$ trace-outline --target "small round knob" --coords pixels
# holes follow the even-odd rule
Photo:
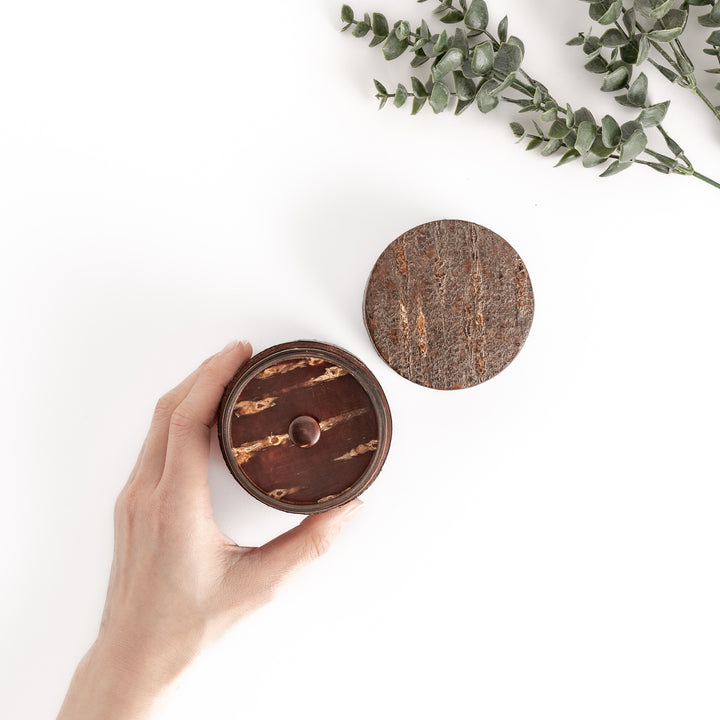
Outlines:
[[[291,422],[288,432],[290,439],[296,446],[304,448],[312,446],[319,440],[321,432],[318,422],[312,417],[303,415],[296,418]]]

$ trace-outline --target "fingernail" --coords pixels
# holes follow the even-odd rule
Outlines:
[[[242,342],[236,339],[229,342],[217,355],[223,355],[228,353],[237,347]],[[242,343],[243,345],[247,345],[247,343]]]

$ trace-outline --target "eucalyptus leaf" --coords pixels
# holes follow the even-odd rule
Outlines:
[[[607,92],[615,91],[627,85],[629,73],[626,67],[621,66],[606,75],[601,85],[601,90]]]
[[[356,37],[362,37],[366,35],[370,30],[370,25],[364,22],[358,22],[355,26],[352,31],[352,35]]]
[[[384,85],[377,80],[373,80],[374,84],[378,94],[382,95],[387,96],[388,94],[387,90]]]
[[[591,168],[601,164],[605,162],[608,158],[596,155],[593,153],[587,153],[582,159],[583,167],[587,168]]]
[[[572,128],[568,128],[565,122],[561,120],[556,120],[551,126],[548,132],[548,136],[553,139],[561,139],[570,133],[571,129]]]
[[[658,19],[664,17],[668,12],[673,7],[675,0],[662,0],[658,3],[655,3],[655,7],[651,10],[649,14],[653,17]]]
[[[516,72],[511,72],[504,78],[496,88],[491,91],[490,95],[495,95],[506,89],[508,87],[513,83],[516,77]],[[528,107],[529,112],[534,109],[533,107]]]
[[[574,144],[575,149],[582,155],[586,154],[592,146],[595,139],[596,131],[596,127],[594,123],[589,121],[583,121],[578,126],[576,140]]]
[[[522,52],[518,46],[503,42],[495,55],[494,66],[494,70],[501,78],[506,76],[508,73],[515,72],[520,69],[523,57]]]
[[[481,85],[476,97],[479,110],[484,113],[489,112],[497,106],[499,102],[499,98],[495,95],[490,94],[499,84],[495,79],[489,79]]]
[[[626,162],[631,161],[639,155],[646,147],[648,139],[644,131],[641,129],[633,133],[629,139],[620,146],[620,162]]]
[[[599,74],[606,72],[608,68],[608,64],[606,60],[600,56],[597,56],[583,66],[585,69],[591,72]]]
[[[682,10],[672,9],[663,18],[659,19],[654,28],[648,34],[648,39],[660,42],[669,42],[675,39],[681,35],[684,29],[687,19],[687,12]]]
[[[601,123],[602,133],[602,141],[605,146],[610,148],[614,148],[618,146],[621,140],[621,132],[620,127],[616,120],[611,115],[605,115],[602,119]]]
[[[494,55],[492,45],[488,40],[475,46],[472,57],[471,66],[473,71],[478,75],[484,75],[488,73],[492,70],[494,62]]]
[[[575,123],[575,114],[572,108],[568,102],[566,105],[566,123],[568,127],[573,127]]]
[[[558,110],[555,106],[541,113],[540,118],[543,122],[547,122],[551,123],[558,119]]]
[[[452,48],[446,51],[444,55],[440,57],[432,69],[432,76],[435,81],[439,80],[447,74],[452,72],[460,67],[464,59],[462,51],[456,48]]]
[[[632,161],[623,162],[616,160],[608,166],[606,170],[601,173],[599,177],[609,177],[629,168],[632,164]]]
[[[457,28],[452,43],[452,47],[459,49],[463,54],[463,60],[467,59],[470,55],[467,34],[462,28]]]
[[[643,107],[646,103],[648,87],[648,82],[647,77],[644,73],[640,73],[630,86],[628,90],[627,97],[630,104],[636,107]]]
[[[352,23],[354,19],[354,13],[352,9],[349,5],[343,5],[341,9],[341,18],[344,23]]]
[[[394,32],[389,34],[389,35],[383,46],[383,54],[386,60],[393,60],[401,56],[407,48],[409,44],[408,39],[399,39]]]
[[[427,96],[419,97],[416,95],[413,99],[411,115],[416,115],[423,107],[427,100]]]
[[[389,26],[386,17],[380,13],[373,13],[372,20],[372,30],[375,35],[379,37],[387,37],[389,33]]]
[[[431,94],[430,93],[429,103],[434,113],[439,113],[446,109],[449,103],[450,93],[448,87],[442,82],[436,82],[433,86]]]
[[[567,163],[581,156],[580,154],[576,149],[572,148],[565,152],[559,161],[555,165],[556,168]]]
[[[474,100],[477,89],[475,84],[472,80],[465,78],[461,71],[455,71],[453,75],[455,86],[455,90],[459,101],[470,101]]]
[[[616,28],[610,28],[601,36],[600,41],[604,47],[620,47],[627,44],[629,42],[625,34]]]
[[[474,98],[466,100],[458,100],[454,113],[456,115],[458,115],[465,111],[469,106],[473,104]]]
[[[667,112],[669,105],[669,100],[664,102],[652,105],[642,110],[642,111],[636,120],[644,127],[654,127],[662,122]]]
[[[528,151],[532,150],[542,144],[543,142],[544,141],[539,138],[532,138],[528,143],[525,149]]]
[[[560,139],[551,139],[547,144],[543,150],[541,151],[541,155],[547,157],[552,155],[558,151],[563,145]]]
[[[464,18],[464,22],[466,26],[474,30],[483,31],[487,28],[488,22],[488,8],[485,0],[473,0],[470,5]]]
[[[402,106],[406,101],[408,97],[408,93],[407,88],[401,83],[397,86],[393,103],[398,108]]]
[[[592,122],[595,126],[595,119],[591,112],[585,107],[581,107],[575,111],[575,123],[579,125],[581,122],[586,121]]]
[[[506,42],[508,35],[508,18],[506,15],[500,22],[498,26],[498,36],[501,43]]]
[[[523,125],[517,122],[511,122],[510,125],[512,131],[515,136],[521,139],[524,137],[526,131]]]

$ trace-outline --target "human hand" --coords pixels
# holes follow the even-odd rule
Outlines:
[[[135,466],[115,505],[115,548],[106,603],[97,640],[78,667],[58,719],[101,718],[108,720],[145,717],[156,696],[189,662],[207,641],[216,637],[238,619],[270,600],[276,588],[288,574],[318,557],[329,547],[345,520],[363,504],[358,500],[322,514],[309,516],[296,527],[261,547],[240,547],[220,531],[213,519],[207,477],[211,430],[224,389],[236,371],[252,354],[248,343],[232,343],[204,363],[157,403],[151,426]]]

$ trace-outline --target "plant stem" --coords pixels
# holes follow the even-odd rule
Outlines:
[[[720,121],[720,109],[714,105],[713,105],[712,101],[707,98],[697,85],[691,91],[698,96],[708,107],[717,119]]]
[[[704,175],[696,171],[691,172],[691,176],[695,177],[704,182],[716,188],[720,189],[720,183],[719,183]]]

